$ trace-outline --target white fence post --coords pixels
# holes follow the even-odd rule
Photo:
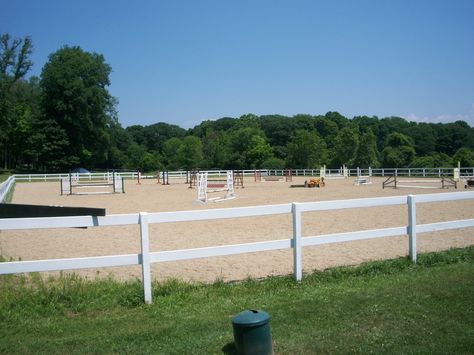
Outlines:
[[[298,203],[292,203],[292,208],[293,230],[293,240],[292,247],[293,245],[294,268],[294,277],[296,281],[301,281],[302,277],[302,256],[301,233],[301,212]]]
[[[412,262],[416,263],[417,259],[416,233],[416,201],[414,195],[408,195],[407,199],[408,205],[408,225],[409,247],[409,256]]]
[[[152,300],[151,287],[151,273],[150,264],[149,241],[149,234],[148,217],[146,212],[140,212],[139,215],[140,232],[141,242],[141,250],[142,272],[142,277],[144,293],[144,299],[146,304],[151,304]]]

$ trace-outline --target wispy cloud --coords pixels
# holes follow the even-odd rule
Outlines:
[[[463,114],[443,114],[435,116],[421,116],[414,113],[410,113],[405,117],[407,120],[419,122],[432,123],[448,123],[458,121],[464,121],[468,123],[472,127],[474,127],[474,102],[470,109],[467,113]]]

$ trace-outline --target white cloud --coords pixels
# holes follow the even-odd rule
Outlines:
[[[414,113],[411,113],[405,116],[406,119],[412,121],[428,123],[448,123],[458,121],[464,121],[468,123],[472,127],[474,127],[474,102],[469,110],[466,114],[443,114],[435,116],[420,116]]]

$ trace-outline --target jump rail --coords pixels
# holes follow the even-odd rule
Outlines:
[[[437,189],[443,189],[453,187],[457,190],[457,181],[450,177],[442,177],[437,179],[429,178],[425,178],[419,179],[409,178],[406,180],[400,180],[396,174],[389,177],[382,183],[382,188],[390,187],[395,189],[400,188],[414,188]]]
[[[456,192],[450,193],[417,195],[314,202],[204,210],[169,212],[112,215],[100,217],[84,216],[74,217],[0,219],[0,231],[5,230],[111,226],[140,224],[141,253],[135,254],[31,261],[0,262],[0,274],[50,271],[132,265],[142,265],[142,277],[145,303],[152,303],[150,263],[210,257],[282,249],[293,249],[294,276],[297,281],[302,280],[302,247],[367,239],[408,235],[409,243],[409,255],[412,261],[416,263],[416,234],[421,233],[460,228],[474,227],[474,219],[462,220],[416,225],[416,206],[420,203],[474,199],[474,192]],[[179,250],[150,252],[149,247],[149,224],[196,221],[287,214],[292,213],[293,225],[293,233],[292,238],[251,243]],[[407,226],[303,237],[301,230],[301,215],[306,212],[384,206],[407,205],[408,211]]]
[[[125,193],[124,186],[124,178],[118,173],[112,172],[107,174],[106,178],[103,180],[94,180],[81,178],[78,174],[69,174],[68,177],[62,178],[60,182],[60,187],[61,195],[75,195],[100,194],[121,193]],[[90,190],[95,188],[100,189],[93,192]],[[77,191],[80,189],[87,189],[82,192]]]

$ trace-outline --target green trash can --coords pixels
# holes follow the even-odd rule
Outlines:
[[[246,310],[236,315],[232,320],[233,330],[235,345],[238,354],[247,355],[264,355],[273,353],[272,346],[272,342],[269,323],[270,316],[266,312],[259,310]]]

